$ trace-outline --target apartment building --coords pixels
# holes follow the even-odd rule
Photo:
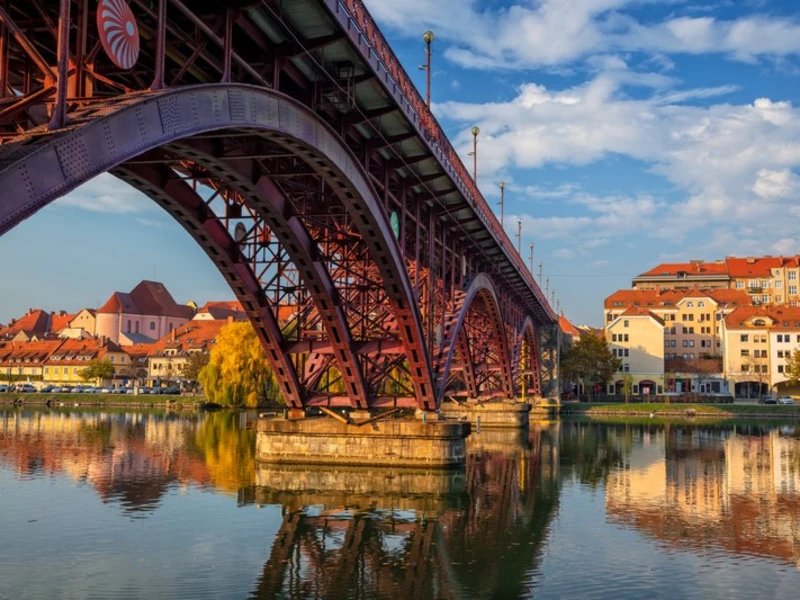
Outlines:
[[[777,256],[763,256],[761,257],[731,257],[713,262],[694,260],[687,263],[665,263],[635,277],[632,282],[633,289],[642,290],[677,290],[695,288],[710,289],[725,288],[738,290],[749,295],[751,304],[786,304],[797,307],[800,297],[800,256],[789,257]]]
[[[614,381],[608,385],[608,394],[618,394],[622,392],[623,381],[622,377],[626,374],[631,375],[633,382],[632,393],[646,395],[662,393],[664,384],[664,333],[665,323],[663,319],[644,307],[631,306],[621,313],[608,324],[605,330],[605,336],[613,355],[622,361],[620,371]]]

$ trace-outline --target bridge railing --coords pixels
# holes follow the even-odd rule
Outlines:
[[[404,68],[401,64],[364,4],[362,0],[338,0],[338,4],[348,12],[360,35],[390,79],[384,82],[391,88],[396,87],[405,103],[399,102],[409,118],[418,127],[449,175],[466,199],[470,202],[478,217],[489,231],[531,289],[542,306],[552,319],[557,318],[546,297],[488,204],[445,133]]]

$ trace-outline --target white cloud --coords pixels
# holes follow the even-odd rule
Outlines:
[[[764,199],[772,199],[786,197],[796,189],[797,181],[797,177],[788,169],[777,170],[761,169],[758,173],[758,177],[752,189],[760,197]]]
[[[119,214],[127,214],[143,212],[154,206],[152,201],[141,193],[107,173],[94,178],[66,196],[56,201],[57,206],[77,208],[93,212]]]
[[[763,56],[781,57],[800,53],[800,24],[795,19],[748,14],[736,19],[724,20],[709,16],[673,16],[660,22],[643,22],[626,12],[627,8],[640,4],[642,0],[544,0],[525,2],[502,8],[481,8],[476,0],[404,0],[371,0],[369,8],[381,25],[389,25],[416,37],[425,27],[434,29],[439,39],[454,44],[444,51],[448,58],[464,66],[483,69],[511,69],[563,65],[592,55],[625,51],[650,52],[668,71],[671,62],[664,54],[693,54],[720,53],[737,60],[751,62]]]

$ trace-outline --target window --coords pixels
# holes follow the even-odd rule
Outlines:
[[[760,355],[760,350],[756,349],[755,351],[754,349],[754,358],[760,358],[761,354]]]
[[[624,334],[624,342],[628,342],[629,340],[629,334]]]
[[[749,335],[747,334],[741,334],[740,337],[740,342],[748,342],[749,340]]]
[[[744,357],[748,357],[749,355],[749,350],[747,349],[741,349],[741,356]]]
[[[744,373],[748,373],[749,371],[749,365],[743,364],[742,364],[740,368],[741,372]]]
[[[44,371],[45,375],[49,375],[49,367],[45,367]]]
[[[795,271],[790,271],[788,274],[788,279],[791,280],[796,280],[797,278],[797,272]]]
[[[638,394],[639,390],[638,389],[638,385],[634,384],[633,387],[633,394]]]
[[[688,319],[688,315],[686,314],[681,315],[682,318],[680,319],[683,321],[687,321]]]
[[[778,350],[777,353],[777,357],[780,358],[784,358],[784,351],[780,350]]]
[[[761,298],[761,302],[764,303],[768,303],[769,301],[769,296],[765,294],[762,294]]]
[[[54,367],[54,375],[59,375],[59,367]]]
[[[744,282],[742,281],[737,281],[735,287],[738,289],[743,289],[744,287]]]
[[[150,331],[155,331],[156,327],[156,323],[153,321],[150,322],[150,328],[149,326]]]
[[[671,340],[670,345],[673,348],[677,347],[677,341],[675,340]]]
[[[691,302],[687,302],[687,306],[688,308],[692,308],[694,307],[694,303],[690,301]]]
[[[778,373],[784,373],[784,365],[778,365],[777,370]]]
[[[629,357],[629,349],[625,348],[627,349],[624,349],[624,355],[625,357]]]
[[[110,358],[109,358],[111,363],[114,363],[115,362],[115,358],[114,356],[110,356]]]
[[[624,320],[623,325],[625,328],[629,327],[629,322],[628,320]]]
[[[77,375],[78,373],[78,369],[77,367],[73,367],[73,375]]]
[[[682,346],[685,348],[688,347],[688,340],[683,340],[682,342]]]
[[[775,286],[774,284],[775,289],[782,289],[782,281],[775,281]]]
[[[612,334],[612,341],[615,342],[617,341],[617,334]]]
[[[769,288],[770,286],[770,282],[767,280],[762,280],[761,283],[761,287],[764,288]]]
[[[138,320],[135,324],[135,333],[139,334],[139,323]]]
[[[780,295],[776,295],[775,300],[776,304],[779,304],[783,302],[783,297]]]
[[[797,295],[797,287],[796,285],[793,285],[789,286],[789,295]]]
[[[614,318],[614,315],[612,314],[608,314],[607,317],[607,322],[612,322]]]
[[[665,340],[664,345],[664,346],[668,348],[669,346],[670,348],[670,340]]]
[[[687,331],[689,334],[693,334],[695,333],[694,328],[695,327],[689,327]]]
[[[131,320],[128,320],[127,323],[127,332],[131,333]]]
[[[625,372],[629,372],[630,368],[628,363],[625,363],[623,366],[623,371]]]
[[[694,347],[694,340],[689,340],[689,347]]]
[[[777,337],[777,342],[780,343],[783,341],[783,336],[780,334],[778,334]]]
[[[703,301],[699,301],[698,304],[698,308],[704,308],[705,306],[705,302]]]

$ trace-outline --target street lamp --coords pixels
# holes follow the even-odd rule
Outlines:
[[[474,157],[473,158],[473,179],[477,186],[477,152],[478,136],[480,133],[480,128],[477,126],[472,126],[471,133],[473,137],[473,151],[467,155]]]
[[[428,30],[424,32],[422,38],[426,45],[426,64],[419,67],[419,69],[427,72],[426,101],[428,107],[430,107],[431,101],[431,46],[436,37],[432,31]]]
[[[535,244],[530,242],[529,246],[530,250],[530,254],[529,258],[530,262],[530,272],[532,276],[533,274],[534,262],[534,250]]]
[[[521,219],[518,219],[517,225],[518,223],[517,240],[517,245],[518,255],[522,256],[521,255],[521,235],[522,223]]]
[[[501,197],[499,203],[501,213],[500,218],[501,223],[501,227],[504,227],[504,191],[506,186],[505,182],[500,181],[499,185],[501,192]]]

